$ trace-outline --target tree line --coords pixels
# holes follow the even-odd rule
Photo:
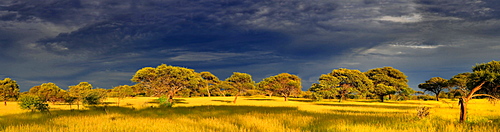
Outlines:
[[[19,87],[15,81],[9,78],[5,78],[0,84],[2,90],[0,91],[1,97],[4,101],[12,100],[16,100],[23,95],[32,95],[28,97],[35,98],[41,102],[48,102],[50,103],[63,102],[70,104],[76,104],[79,109],[80,104],[96,104],[107,97],[116,97],[120,99],[134,96],[159,97],[163,96],[167,98],[169,103],[173,103],[173,97],[212,96],[234,96],[235,98],[233,102],[236,103],[239,96],[263,95],[271,97],[274,96],[282,96],[286,102],[289,97],[304,97],[319,100],[326,98],[338,98],[340,101],[353,96],[369,98],[374,98],[379,97],[383,102],[384,96],[398,95],[399,96],[408,96],[414,92],[407,84],[406,76],[400,71],[391,67],[375,68],[363,73],[358,70],[354,70],[342,68],[333,70],[332,73],[321,75],[318,80],[319,83],[312,84],[308,91],[302,91],[301,78],[296,75],[287,73],[283,73],[265,78],[257,83],[252,80],[252,75],[245,73],[235,72],[229,77],[222,81],[216,76],[211,73],[206,71],[198,73],[192,69],[181,67],[163,64],[156,67],[145,67],[137,71],[131,79],[136,84],[131,86],[127,85],[116,86],[112,89],[93,88],[88,82],[82,82],[73,86],[69,86],[67,90],[62,89],[53,83],[44,83],[38,86],[32,87],[29,91],[20,93]]]
[[[497,101],[500,96],[500,61],[490,61],[492,62],[477,64],[472,68],[472,72],[460,73],[454,76],[450,79],[446,79],[439,77],[434,77],[418,85],[420,89],[434,93],[436,101],[439,101],[439,97],[443,94],[447,94],[452,98],[459,97],[460,113],[460,122],[464,122],[467,117],[467,104],[471,99],[481,97],[486,97],[493,101]]]
[[[174,97],[211,96],[235,96],[233,103],[236,103],[239,96],[253,95],[280,96],[286,101],[291,97],[304,97],[313,99],[318,101],[324,99],[336,99],[340,101],[350,98],[365,98],[369,99],[378,98],[383,102],[386,97],[390,99],[405,100],[414,94],[419,93],[408,86],[407,76],[397,69],[390,67],[375,68],[364,72],[357,70],[343,68],[335,69],[328,73],[319,76],[318,83],[314,83],[307,91],[302,91],[301,78],[294,74],[283,73],[265,78],[257,83],[253,81],[251,75],[246,73],[235,72],[229,77],[223,80],[209,72],[196,72],[192,69],[162,64],[156,67],[145,67],[137,71],[131,79],[136,84],[131,86],[127,85],[118,86],[111,89],[94,88],[87,82],[81,82],[64,90],[53,83],[46,83],[32,87],[29,91],[21,93],[16,82],[8,77],[0,81],[0,97],[5,103],[9,100],[27,100],[41,104],[46,103],[64,102],[71,105],[76,104],[78,108],[82,104],[97,104],[107,97],[116,97],[120,99],[132,96],[146,96],[163,97],[167,99],[169,104],[173,103]],[[465,111],[467,102],[475,96],[485,96],[495,98],[499,96],[500,90],[500,61],[492,61],[487,63],[478,64],[472,68],[472,72],[457,74],[448,80],[440,77],[434,77],[417,86],[422,89],[435,94],[437,101],[443,92],[447,92],[455,97],[459,96],[461,106]],[[43,109],[44,105],[26,105],[26,109]]]

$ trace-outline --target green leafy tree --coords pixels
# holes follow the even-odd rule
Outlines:
[[[487,63],[477,64],[472,69],[473,73],[471,73],[469,80],[467,84],[469,91],[466,95],[460,98],[459,104],[461,105],[460,112],[460,122],[464,122],[467,118],[467,104],[473,97],[480,96],[487,96],[496,99],[498,98],[498,93],[500,93],[498,90],[500,87],[500,61],[492,61]]]
[[[55,84],[53,83],[44,83],[41,85],[32,87],[29,91],[32,94],[38,96],[41,100],[46,101],[48,101],[54,103],[63,97],[60,97],[60,92],[64,91]]]
[[[121,100],[132,95],[133,93],[134,95],[134,91],[131,86],[127,85],[123,85],[115,87],[112,89],[112,93],[114,93],[114,97],[117,97],[118,101],[117,102],[118,107],[120,103],[120,99]]]
[[[189,88],[192,89],[197,89],[205,86],[206,84],[202,77],[192,69],[184,68],[182,67],[170,66],[163,64],[155,68],[148,67],[143,68],[137,71],[131,80],[134,82],[140,83],[149,88],[153,92],[153,96],[157,96],[166,95],[169,97],[169,102],[171,103],[173,102],[173,98],[178,91]]]
[[[401,93],[409,88],[408,83],[407,76],[402,72],[397,69],[390,67],[385,67],[381,68],[377,68],[368,70],[365,74],[368,78],[372,80],[375,87],[374,92],[375,95],[382,96],[391,95],[397,93],[401,94]],[[383,103],[383,97],[380,97],[380,98]],[[376,89],[378,88],[383,88],[381,89]],[[383,84],[384,85],[379,85],[379,84]]]
[[[96,88],[98,89],[93,89],[85,91],[83,94],[83,101],[82,99],[83,104],[92,105],[96,105],[101,103],[102,101],[102,100],[106,99],[107,95],[107,91],[106,89]]]
[[[139,83],[135,84],[130,87],[133,89],[133,94],[134,92],[133,96],[150,96],[151,94],[150,89],[148,89],[141,84]]]
[[[202,78],[206,81],[207,85],[206,86],[206,91],[208,95],[209,98],[211,95],[210,91],[216,87],[216,85],[217,85],[221,82],[218,77],[209,72],[201,72],[200,74]]]
[[[433,77],[425,82],[418,85],[419,88],[425,90],[423,91],[428,91],[434,93],[436,97],[436,101],[439,101],[439,97],[440,93],[444,90],[449,89],[449,87],[448,80],[440,77]]]
[[[449,87],[454,88],[456,88],[452,91],[450,91],[453,97],[455,97],[457,95],[463,96],[467,94],[469,91],[469,89],[467,89],[467,83],[469,82],[470,78],[470,77],[472,73],[461,73],[452,77],[449,81]]]
[[[375,86],[374,93],[374,94],[380,97],[382,103],[383,101],[384,103],[384,96],[388,95],[393,94],[396,92],[396,88],[395,88],[392,86],[388,86],[384,84],[378,84]]]
[[[276,93],[281,94],[284,98],[285,101],[288,101],[288,97],[294,94],[297,94],[301,92],[301,80],[298,76],[287,73],[283,73],[263,79],[262,81],[257,84],[260,88],[270,92],[270,96],[274,93]]]
[[[85,97],[85,93],[93,88],[93,87],[90,83],[86,82],[81,82],[78,84],[73,86],[69,86],[69,95],[76,98],[75,101],[77,104],[78,110],[80,104],[78,103],[82,102],[84,97]]]
[[[312,95],[312,99],[314,99],[316,101],[320,101],[325,98],[330,99],[334,98],[336,96],[336,92],[333,87],[325,87],[320,84],[316,83],[313,83],[311,87],[307,90],[313,92]]]
[[[230,94],[230,93],[232,89],[231,87],[233,87],[226,81],[220,81],[219,84],[215,85],[215,87],[212,91],[212,93],[218,93],[220,97],[221,94],[224,97],[229,94]]]
[[[69,104],[70,106],[70,108],[72,108],[72,104],[78,99],[75,97],[70,95],[69,92],[65,91],[61,91],[63,92],[59,92],[61,93],[59,94],[62,99],[64,102]]]
[[[4,101],[4,105],[7,105],[7,101],[11,99],[13,99],[17,100],[19,96],[20,91],[19,86],[16,81],[9,78],[4,78],[6,79],[0,80],[0,98]]]
[[[44,103],[45,101],[41,99],[36,95],[30,94],[23,94],[25,95],[21,95],[18,101],[20,102],[18,103],[21,108],[21,109],[25,109],[30,110],[33,112],[36,110],[43,111],[48,111],[49,107],[48,108],[48,104]]]
[[[233,102],[234,103],[236,103],[238,96],[243,92],[247,90],[252,89],[255,87],[255,83],[252,79],[251,75],[247,74],[248,73],[233,72],[233,75],[232,75],[225,80],[228,85],[229,86],[233,89],[236,94],[235,93],[235,98]]]
[[[321,75],[319,79],[320,85],[326,89],[332,89],[330,90],[340,96],[339,101],[340,103],[344,97],[348,94],[353,93],[361,93],[359,94],[368,93],[373,87],[373,82],[364,74],[358,70],[353,70],[341,68],[339,69],[335,69],[330,73]]]

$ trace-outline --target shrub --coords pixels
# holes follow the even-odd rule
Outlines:
[[[167,100],[170,100],[164,95],[162,96],[158,99],[157,99],[159,102],[159,106],[162,107],[172,107],[174,103],[173,102],[171,103]]]
[[[430,109],[432,108],[424,106],[422,107],[417,108],[417,117],[420,119],[427,117],[430,113]]]
[[[49,107],[48,108],[48,104],[44,103],[38,96],[29,94],[25,94],[27,95],[22,95],[19,99],[19,103],[18,103],[22,110],[23,109],[27,109],[32,111],[33,113],[36,110],[44,112],[44,111],[48,111]]]

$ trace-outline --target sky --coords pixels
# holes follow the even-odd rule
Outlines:
[[[133,85],[130,80],[136,71],[144,67],[155,67],[161,64],[166,64],[194,69],[198,72],[209,71],[224,80],[234,72],[243,72],[252,75],[256,83],[264,78],[285,72],[297,75],[302,78],[303,90],[307,90],[320,76],[339,68],[357,69],[363,72],[375,68],[390,66],[400,70],[408,76],[410,87],[419,90],[417,85],[433,77],[440,77],[448,79],[457,74],[471,71],[471,67],[478,63],[500,60],[500,1],[494,0],[139,0],[1,0],[0,5],[0,78],[11,78],[17,81],[22,91],[26,91],[33,87],[43,83],[52,82],[65,89],[80,82],[90,82],[94,87],[109,88],[120,85]]]

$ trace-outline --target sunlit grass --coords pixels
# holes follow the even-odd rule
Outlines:
[[[15,102],[9,102],[8,106],[0,106],[1,113],[0,118],[0,131],[128,131],[211,131],[215,132],[226,131],[279,131],[328,131],[365,132],[382,131],[386,132],[407,131],[454,131],[479,131],[483,132],[490,131],[500,131],[500,105],[494,105],[485,100],[474,99],[469,104],[469,119],[467,123],[458,123],[459,108],[456,101],[447,100],[443,101],[398,101],[378,102],[374,100],[350,100],[343,102],[312,102],[306,99],[292,99],[286,103],[282,98],[239,98],[236,104],[232,103],[234,98],[230,97],[192,98],[178,98],[173,108],[158,108],[156,98],[143,97],[139,98],[130,98],[120,101],[120,107],[115,102],[117,98],[110,98],[106,100],[106,106],[88,107],[76,111],[76,105],[71,106],[59,104],[51,105],[51,115],[38,112],[32,113],[24,110],[20,110]],[[432,107],[430,116],[420,119],[416,117],[417,109],[423,106]]]

